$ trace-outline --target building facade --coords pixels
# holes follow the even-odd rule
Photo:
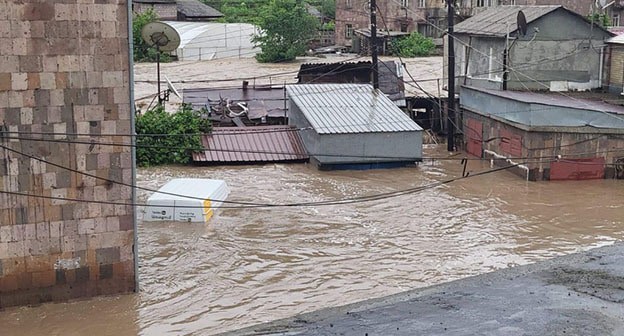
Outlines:
[[[0,121],[3,134],[0,142],[0,308],[98,295],[135,291],[135,226],[132,187],[134,177],[132,145],[131,65],[129,61],[128,4],[125,0],[110,0],[94,4],[75,0],[41,2],[9,0],[0,2]],[[98,142],[116,142],[121,146],[97,145]]]
[[[380,31],[412,32],[417,31],[426,36],[434,38],[438,38],[442,36],[446,28],[446,10],[443,0],[382,0],[376,2],[379,8],[377,12],[377,26]],[[354,30],[370,28],[370,17],[368,1],[358,0],[336,0],[336,41],[337,45],[351,46]]]
[[[463,85],[501,89],[506,88],[512,90],[543,90],[558,91],[595,89],[602,86],[605,48],[605,40],[612,36],[608,31],[587,21],[584,17],[560,6],[503,6],[489,9],[456,25],[456,40],[455,45],[457,85]],[[523,12],[528,22],[526,32],[519,32],[515,23],[519,11]]]

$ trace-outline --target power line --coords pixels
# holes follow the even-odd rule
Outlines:
[[[298,207],[323,206],[341,205],[360,203],[386,199],[407,195],[433,188],[460,180],[489,174],[526,164],[526,162],[514,164],[483,171],[465,176],[458,177],[436,182],[427,185],[385,193],[333,200],[316,201],[310,202],[288,203],[266,204],[229,206],[222,206],[219,208],[232,209],[263,208]],[[10,195],[65,201],[81,203],[82,202],[100,204],[116,205],[137,207],[138,206],[147,207],[151,205],[142,203],[122,202],[102,201],[41,195],[37,194],[24,193],[12,191],[0,190],[0,193]],[[191,209],[203,209],[203,206],[184,206],[162,205],[156,205],[160,207],[171,207]],[[225,201],[217,200],[212,201],[226,203]],[[183,195],[178,196],[187,197]]]

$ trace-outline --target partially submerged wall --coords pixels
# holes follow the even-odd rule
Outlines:
[[[494,117],[488,117],[463,109],[463,132],[465,136],[464,142],[466,151],[475,156],[493,159],[499,165],[522,164],[511,170],[529,181],[559,179],[624,178],[624,157],[618,149],[624,148],[624,130],[599,130],[589,127],[542,127],[531,130],[518,124],[514,125]]]
[[[4,132],[0,141],[0,272],[0,308],[4,307],[131,291],[135,290],[134,220],[132,202],[132,189],[103,179],[132,183],[134,174],[131,147],[96,145],[100,142],[132,144],[130,136],[110,136],[110,134],[131,135],[130,74],[128,42],[127,2],[123,0],[87,1],[65,0],[61,1],[0,1],[0,122]]]

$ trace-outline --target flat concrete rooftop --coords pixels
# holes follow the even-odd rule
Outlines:
[[[534,264],[506,269],[482,275],[335,308],[330,308],[223,334],[226,335],[461,335],[624,335],[624,244],[619,243]]]

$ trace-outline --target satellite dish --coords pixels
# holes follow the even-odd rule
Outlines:
[[[165,91],[164,98],[161,94],[160,77],[160,52],[162,51],[169,52],[177,49],[180,44],[180,36],[176,30],[171,26],[163,22],[150,22],[142,28],[141,35],[144,40],[148,45],[157,49],[157,90],[158,104],[161,105],[167,100],[169,91]]]
[[[522,37],[526,36],[527,30],[527,25],[526,18],[523,12],[519,11],[517,15],[517,28],[518,34],[521,38]]]
[[[167,84],[168,90],[174,94],[176,96],[181,99],[182,99],[181,95],[180,94],[176,88],[175,88],[173,84],[166,75],[165,77]]]
[[[148,45],[156,48],[161,51],[172,51],[178,48],[180,44],[180,37],[177,31],[171,26],[163,22],[151,22],[144,26],[141,32],[141,35]]]
[[[603,8],[607,5],[607,1],[609,0],[598,0],[598,4],[599,3],[601,8]]]

